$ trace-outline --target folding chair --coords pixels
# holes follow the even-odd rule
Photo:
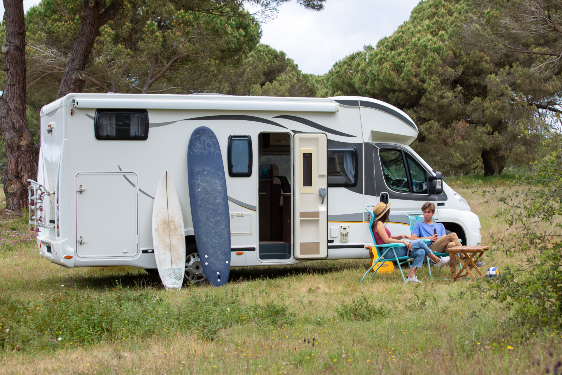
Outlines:
[[[423,222],[423,214],[421,213],[405,213],[409,220],[410,232],[412,234],[415,224],[419,222]],[[432,253],[438,257],[444,257],[449,256],[449,253],[444,253],[434,252]],[[427,259],[428,269],[430,277],[432,277],[431,270],[430,262],[430,258],[428,256]],[[430,240],[426,240],[427,243]],[[462,264],[461,267],[462,269]],[[442,265],[440,268],[441,269]]]
[[[386,261],[394,261],[397,263],[404,281],[406,281],[403,272],[401,265],[409,262],[410,256],[397,257],[396,253],[395,248],[400,247],[405,245],[399,243],[395,243],[380,245],[376,244],[376,242],[372,228],[375,218],[372,212],[373,205],[369,205],[364,208],[370,215],[369,231],[370,231],[373,241],[375,247],[377,252],[378,258],[364,275],[360,282],[361,283],[365,278],[370,271],[380,262],[378,266],[375,270],[371,278],[373,278],[379,269],[384,263]],[[389,253],[390,249],[393,252]]]

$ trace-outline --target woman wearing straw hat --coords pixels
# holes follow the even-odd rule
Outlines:
[[[392,243],[402,243],[405,245],[394,249],[397,257],[402,257],[408,255],[414,259],[410,271],[406,280],[408,282],[420,282],[415,275],[416,269],[422,267],[424,258],[427,256],[435,262],[437,267],[444,265],[449,263],[450,257],[444,257],[440,259],[434,255],[423,240],[405,241],[411,237],[405,235],[391,236],[391,232],[385,227],[385,223],[388,221],[391,203],[387,204],[380,202],[373,209],[373,215],[375,215],[375,220],[372,228],[376,243],[380,245]]]

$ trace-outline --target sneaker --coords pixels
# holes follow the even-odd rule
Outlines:
[[[477,261],[479,262],[476,262],[476,266],[479,267],[481,267],[485,265],[485,263],[481,261]]]
[[[411,282],[422,283],[421,281],[417,279],[417,276],[415,276],[411,278],[407,277],[406,280],[406,282]]]
[[[451,257],[447,256],[445,257],[440,258],[439,262],[434,265],[436,267],[440,267],[449,263]]]

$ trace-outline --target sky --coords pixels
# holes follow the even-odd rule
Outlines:
[[[289,3],[282,5],[276,18],[262,25],[262,38],[261,42],[284,52],[297,63],[301,71],[320,75],[327,73],[334,63],[351,53],[362,49],[364,45],[370,44],[374,45],[383,37],[391,35],[400,25],[408,19],[413,8],[418,4],[419,0],[326,0],[324,11],[318,12],[307,10],[300,6],[294,0]],[[25,11],[41,0],[24,0]],[[0,20],[4,12],[2,2],[0,2]]]
[[[412,9],[420,2],[417,0],[327,0],[323,11],[317,12],[304,9],[294,1],[283,5],[276,19],[262,26],[263,32],[261,42],[284,52],[297,63],[302,72],[322,75],[328,72],[332,65],[351,53],[362,49],[364,45],[370,44],[374,46],[382,37],[389,36],[403,23],[409,19]]]
[[[24,6],[24,10],[26,11],[31,7],[38,4],[41,1],[39,0],[23,0]],[[4,9],[3,2],[0,2],[0,19],[3,19],[4,11]]]

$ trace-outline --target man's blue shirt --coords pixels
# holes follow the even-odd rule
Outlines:
[[[434,233],[434,229],[436,229],[439,238],[447,234],[444,226],[440,223],[435,223],[431,225],[427,224],[424,222],[416,222],[413,229],[411,234],[415,234],[419,237],[431,237]]]

